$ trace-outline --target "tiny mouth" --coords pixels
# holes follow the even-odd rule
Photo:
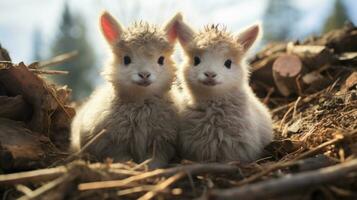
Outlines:
[[[138,82],[134,82],[138,85],[141,86],[146,87],[150,85],[151,85],[151,81],[142,81]]]
[[[214,80],[208,79],[210,80],[207,80],[201,81],[201,83],[207,86],[214,86],[220,83]]]

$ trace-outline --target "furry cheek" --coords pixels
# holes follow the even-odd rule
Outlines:
[[[139,82],[141,78],[139,77],[137,73],[132,73],[130,77],[131,77],[132,82]]]
[[[206,77],[203,72],[198,72],[200,73],[196,73],[197,78],[199,81],[203,81],[207,78]]]
[[[197,70],[189,69],[186,72],[186,73],[185,77],[188,84],[194,85],[199,84],[199,72]]]

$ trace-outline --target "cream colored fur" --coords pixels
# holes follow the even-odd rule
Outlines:
[[[224,29],[217,26],[208,26],[203,30],[197,33],[181,20],[177,27],[178,34],[178,38],[186,54],[186,60],[180,72],[186,98],[185,106],[180,115],[181,119],[179,137],[179,147],[181,156],[185,159],[202,162],[218,162],[239,161],[244,163],[254,161],[262,155],[263,148],[273,140],[271,116],[267,108],[259,100],[253,92],[248,83],[249,78],[248,67],[245,63],[244,56],[255,40],[258,36],[259,26],[253,26],[235,37]],[[206,79],[206,72],[216,73],[214,79],[216,85],[212,86],[203,84]],[[227,59],[232,60],[231,69],[226,68],[224,64]],[[194,66],[194,56],[199,57],[201,62],[196,66]]]
[[[107,131],[91,145],[86,152],[101,161],[106,158],[112,158],[116,161],[125,161],[132,160],[136,162],[141,162],[152,157],[151,167],[161,167],[167,164],[175,153],[175,144],[177,140],[177,111],[173,103],[170,90],[171,85],[174,80],[176,70],[171,57],[175,40],[174,25],[181,15],[177,15],[161,29],[143,22],[136,23],[126,30],[107,13],[103,13],[102,31],[109,44],[112,51],[112,58],[103,73],[107,83],[95,91],[88,100],[78,111],[72,125],[72,149],[79,149],[103,129]],[[151,84],[145,87],[137,84],[141,81],[140,72],[147,72],[151,74],[148,80]],[[127,66],[123,64],[123,56],[129,56],[132,62]],[[158,64],[158,59],[161,55],[165,57],[163,66]],[[119,36],[113,41],[113,30]],[[109,24],[110,32],[104,26]]]

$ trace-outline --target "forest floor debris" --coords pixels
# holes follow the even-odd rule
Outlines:
[[[293,42],[268,45],[251,60],[252,72],[251,84],[255,92],[272,109],[274,124],[275,140],[266,147],[265,157],[253,163],[243,165],[237,162],[221,164],[215,163],[202,164],[183,161],[172,165],[168,168],[149,171],[145,163],[137,164],[132,162],[122,163],[112,163],[110,159],[103,163],[89,163],[78,159],[81,153],[69,155],[64,149],[68,146],[69,124],[75,113],[69,101],[70,89],[51,84],[43,78],[43,74],[58,75],[66,73],[43,69],[53,63],[59,63],[76,55],[75,51],[52,60],[29,65],[12,63],[8,54],[0,47],[0,170],[0,193],[3,199],[147,199],[274,199],[357,199],[357,32],[357,28],[350,24],[343,28],[318,37],[313,37],[301,42]]]

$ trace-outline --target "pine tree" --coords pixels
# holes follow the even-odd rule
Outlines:
[[[34,61],[38,61],[41,60],[42,54],[42,35],[40,29],[36,28],[33,33],[33,52],[34,50],[33,59]]]
[[[95,56],[93,50],[90,45],[87,39],[86,32],[86,28],[84,24],[83,19],[79,16],[75,16],[71,13],[69,8],[67,4],[65,4],[60,25],[60,29],[53,44],[52,49],[52,56],[77,50],[79,54],[75,58],[67,62],[61,64],[54,68],[61,70],[69,71],[69,75],[62,75],[53,77],[54,81],[60,84],[67,85],[72,89],[72,95],[73,99],[77,100],[88,96],[91,91],[93,87],[93,82],[91,79],[92,72],[94,68],[95,64]]]
[[[345,22],[350,21],[348,15],[347,15],[345,6],[343,4],[342,0],[335,0],[334,7],[332,12],[325,23],[323,32],[327,32],[330,31],[334,29],[341,28],[344,24]]]
[[[290,0],[269,0],[265,11],[264,18],[263,26],[264,30],[264,37],[265,41],[276,41],[287,40],[291,34],[293,29],[292,25],[298,20],[300,15],[298,9],[294,8]]]

